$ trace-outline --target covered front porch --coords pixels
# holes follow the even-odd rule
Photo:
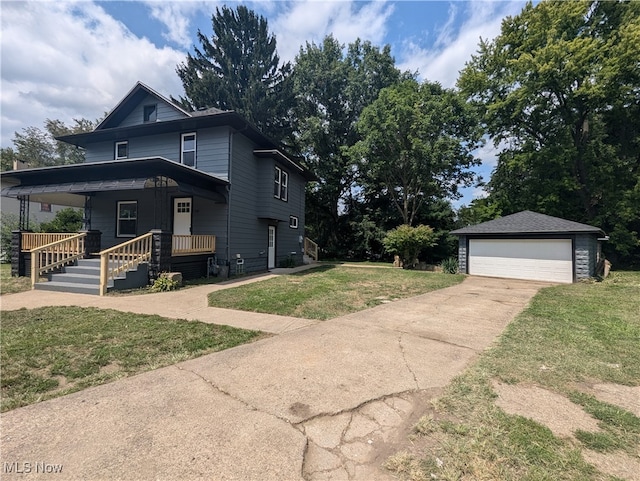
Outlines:
[[[148,279],[154,280],[162,271],[181,271],[185,278],[200,277],[209,273],[212,265],[219,265],[217,250],[219,239],[225,240],[228,222],[226,196],[227,181],[162,158],[114,161],[8,172],[3,174],[3,179],[16,184],[2,191],[2,195],[20,199],[21,205],[33,201],[83,208],[83,227],[79,233],[36,233],[28,231],[28,210],[20,210],[20,229],[13,233],[12,275],[31,275],[34,287],[40,278],[77,263],[79,259],[93,258],[100,259],[100,294],[117,285],[116,280],[126,272],[144,264],[148,270]]]

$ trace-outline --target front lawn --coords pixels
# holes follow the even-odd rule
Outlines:
[[[459,283],[464,279],[464,275],[450,275],[438,273],[387,268],[383,269],[360,267],[327,265],[295,274],[282,276],[257,283],[227,289],[209,294],[209,306],[298,317],[324,320],[365,309],[379,304],[413,296],[444,288]]]
[[[159,316],[143,315],[91,308],[63,307],[48,307],[29,310],[25,309],[3,312],[0,363],[1,393],[1,410],[5,411],[114,380],[253,341],[264,334],[258,332],[217,325],[168,319]]]
[[[616,387],[637,403],[637,396],[627,387],[640,385],[640,272],[615,272],[601,283],[581,283],[545,288],[534,298],[529,307],[510,324],[496,347],[483,354],[479,361],[451,383],[432,411],[419,422],[412,438],[411,446],[423,446],[420,450],[409,447],[391,458],[386,465],[405,479],[591,480],[620,479],[604,475],[585,460],[600,456],[608,459],[600,469],[626,469],[628,473],[635,470],[640,442],[640,418],[624,408],[620,393],[615,405],[596,398],[594,387],[605,384]],[[561,397],[581,416],[586,414],[596,419],[598,430],[570,429],[570,437],[555,436],[551,425],[532,421],[529,412],[544,416],[540,402],[525,397],[534,388],[550,397]],[[523,415],[511,414],[497,406],[496,381],[513,391],[521,390],[520,408],[528,411]],[[571,414],[565,413],[559,418],[572,427]]]
[[[11,277],[11,264],[4,263],[0,265],[0,294],[6,294],[26,291],[31,289],[31,277]]]

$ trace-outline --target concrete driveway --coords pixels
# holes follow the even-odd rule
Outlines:
[[[19,471],[31,470],[28,479],[191,480],[257,480],[392,479],[380,466],[388,453],[388,446],[399,439],[426,408],[426,403],[498,336],[515,315],[523,309],[544,283],[469,277],[460,285],[327,321],[299,325],[274,337],[2,414],[2,479],[26,479]],[[57,468],[63,471],[57,476],[51,473]]]

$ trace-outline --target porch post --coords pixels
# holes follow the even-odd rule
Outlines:
[[[25,253],[22,252],[22,230],[12,230],[11,253],[11,276],[16,277],[21,276],[25,276],[26,269],[25,268]]]
[[[155,279],[163,272],[169,272],[171,268],[172,242],[172,233],[170,232],[159,229],[154,229],[150,231],[152,234],[152,249],[151,260],[149,264],[149,274],[151,279]]]
[[[91,196],[86,195],[84,205],[83,222],[83,226],[81,232],[91,232],[91,221],[92,211]],[[99,247],[98,250],[99,252]]]
[[[99,253],[101,250],[101,231],[97,230],[83,229],[78,232],[87,234],[84,241],[84,247],[85,251],[84,254],[85,258],[88,258],[95,254]]]

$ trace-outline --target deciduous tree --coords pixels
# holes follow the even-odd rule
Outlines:
[[[620,1],[544,1],[535,6],[529,3],[519,15],[505,19],[499,36],[492,41],[481,41],[479,50],[462,72],[458,84],[464,93],[484,111],[484,124],[497,144],[503,145],[496,169],[488,185],[491,198],[504,215],[527,208],[602,227],[611,237],[611,243],[619,255],[640,260],[638,233],[640,229],[640,20],[640,3]]]
[[[472,151],[481,145],[481,132],[475,112],[455,91],[442,88],[439,84],[426,82],[422,84],[412,79],[394,86],[383,89],[377,99],[364,110],[357,126],[362,139],[350,151],[358,163],[362,182],[366,189],[379,192],[390,200],[397,210],[404,224],[412,225],[423,204],[433,199],[454,198],[459,196],[459,186],[470,186],[476,176],[469,168],[481,162],[473,156]]]

